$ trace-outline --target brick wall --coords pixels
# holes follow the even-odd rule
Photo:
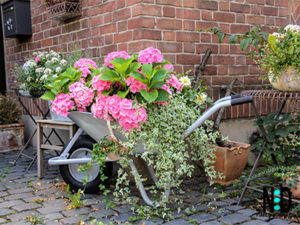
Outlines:
[[[36,50],[53,50],[65,52],[73,51],[75,44],[87,50],[94,59],[102,61],[109,52],[123,50],[134,53],[149,46],[153,46],[160,49],[166,58],[172,62],[179,73],[192,69],[191,77],[199,64],[206,49],[211,48],[213,52],[204,73],[203,78],[209,87],[209,94],[216,100],[222,95],[220,87],[229,84],[233,78],[237,78],[234,90],[238,92],[245,89],[261,88],[264,82],[258,79],[259,71],[237,46],[225,44],[220,45],[212,34],[195,32],[196,28],[204,28],[219,26],[223,31],[233,33],[243,33],[249,30],[253,26],[259,26],[265,29],[270,26],[276,27],[286,25],[290,21],[299,22],[299,14],[300,8],[298,0],[289,1],[285,0],[211,0],[207,1],[201,0],[82,0],[82,16],[65,22],[48,19],[46,8],[42,0],[31,1],[33,36],[27,39],[6,39],[5,43],[8,87],[10,91],[13,85],[14,75],[10,72],[13,64]],[[251,111],[244,109],[227,112],[226,118],[250,115]],[[242,111],[242,115],[237,115],[236,111]]]

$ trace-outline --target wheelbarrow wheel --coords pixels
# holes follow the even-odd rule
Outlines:
[[[100,180],[101,175],[99,171],[99,165],[95,164],[86,172],[77,171],[81,164],[70,164],[68,165],[63,165],[59,166],[60,172],[63,179],[69,185],[71,189],[76,191],[79,189],[83,190],[87,193],[93,193],[99,191],[99,185],[104,182]],[[82,158],[91,158],[91,154],[95,141],[87,135],[81,135],[72,147],[69,152],[69,159]],[[112,173],[112,162],[107,162],[103,172],[106,177],[108,177],[107,181],[111,177]],[[85,186],[82,180],[85,179],[87,174],[89,174],[88,181]]]

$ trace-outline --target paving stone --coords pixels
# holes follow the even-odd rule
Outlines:
[[[31,225],[31,223],[27,222],[23,220],[24,221],[19,221],[7,223],[4,225]]]
[[[34,190],[31,188],[26,187],[26,188],[13,189],[8,191],[10,194],[19,194],[28,192],[32,192]]]
[[[243,209],[238,211],[237,213],[240,213],[246,216],[251,216],[258,213],[257,211],[247,208],[248,209]]]
[[[50,220],[51,221],[55,221],[55,220],[64,218],[64,216],[60,213],[51,213],[47,215],[46,214],[45,219],[49,221]]]
[[[27,210],[29,210],[37,208],[41,206],[40,204],[32,203],[28,203],[24,204],[20,204],[15,206],[10,207],[13,209],[19,212]]]
[[[230,224],[231,225],[248,221],[249,219],[250,221],[250,217],[248,217],[238,213],[234,213],[234,214],[227,215],[221,218],[219,218],[220,221],[226,224]]]
[[[2,218],[0,218],[0,223],[3,223],[7,221],[8,220],[6,220]]]
[[[111,225],[109,224],[114,222],[113,221],[106,218],[101,218],[97,219],[97,222],[101,222],[105,225]],[[96,225],[96,223],[92,224],[88,223],[90,225]]]
[[[65,225],[69,224],[70,225],[79,224],[77,223],[81,220],[79,218],[71,217],[67,218],[65,218],[59,221],[61,223]]]
[[[270,223],[268,224],[273,225],[285,225],[289,223],[288,221],[280,219],[274,219],[268,222]]]
[[[115,214],[116,213],[112,210],[101,210],[99,211],[93,212],[89,214],[89,217],[94,218],[100,218],[108,216],[111,216]]]
[[[215,211],[211,211],[210,214],[212,214],[218,217],[222,217],[231,213],[230,211],[226,209],[224,211],[224,208],[220,208],[222,209],[216,209]]]
[[[210,222],[201,223],[201,225],[222,225],[220,222],[216,221],[208,221]]]
[[[244,209],[244,208],[238,205],[232,205],[230,206],[226,206],[225,208],[232,211],[237,211],[243,209]]]
[[[3,208],[7,208],[11,207],[15,205],[24,204],[24,202],[20,200],[14,200],[10,201],[6,201],[2,203],[0,203],[0,209]]]
[[[195,220],[199,223],[205,222],[213,219],[218,218],[214,215],[213,215],[206,213],[201,213],[199,214],[195,214],[191,216],[188,217],[187,220]]]
[[[131,211],[131,209],[129,205],[125,205],[127,206],[115,207],[114,206],[113,210],[118,212],[119,213],[127,213]]]
[[[222,201],[216,201],[211,204],[217,207],[224,207],[230,205],[226,202]]]
[[[143,224],[148,225],[161,225],[163,222],[163,220],[159,218],[158,219],[154,219],[144,220],[138,222],[137,225],[145,225]]]
[[[163,224],[166,225],[180,225],[178,224],[183,225],[190,225],[192,224],[187,221],[182,219],[177,219],[179,220],[173,220]]]
[[[22,193],[20,194],[16,194],[10,195],[5,197],[5,200],[13,200],[22,199],[30,197],[34,197],[34,195],[30,193]]]
[[[134,216],[135,215],[131,213],[129,214],[125,213],[127,214],[121,214],[117,216],[114,216],[112,217],[114,221],[115,221],[119,224],[121,224],[125,222],[129,222],[129,218]]]
[[[32,214],[36,215],[40,215],[37,212],[33,211],[27,211],[23,212],[7,216],[7,218],[11,220],[13,222],[18,221],[22,221],[20,220],[24,221],[24,218],[28,216],[32,216]]]
[[[208,208],[207,205],[201,204],[202,205],[198,205],[194,206],[194,207],[196,211],[197,212],[201,211],[205,211],[209,209]]]
[[[1,191],[3,192],[0,192],[0,197],[3,197],[8,195],[9,194],[5,191]]]
[[[62,224],[57,221],[49,221],[44,224],[46,225],[60,225]]]
[[[241,224],[243,225],[268,225],[269,223],[259,220],[251,220],[251,221]]]
[[[265,221],[269,221],[270,219],[270,217],[259,215],[255,215],[251,217],[254,218],[258,220]]]
[[[4,208],[2,209],[0,209],[0,216],[9,215],[7,214],[12,214],[14,211],[10,209]]]
[[[91,211],[91,209],[87,207],[80,207],[82,208],[73,209],[66,211],[62,212],[63,215],[67,217],[75,217],[80,215],[89,214]]]

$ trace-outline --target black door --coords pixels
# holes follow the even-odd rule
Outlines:
[[[6,79],[5,66],[4,49],[4,42],[3,38],[4,34],[3,34],[2,17],[2,13],[0,8],[0,93],[5,94],[6,92]]]

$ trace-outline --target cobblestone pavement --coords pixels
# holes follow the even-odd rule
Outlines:
[[[106,224],[127,224],[152,225],[156,224],[175,225],[198,224],[208,225],[231,224],[258,225],[272,224],[276,225],[295,224],[285,220],[279,219],[273,219],[260,215],[254,210],[241,207],[236,205],[238,199],[223,197],[210,187],[205,188],[207,193],[214,193],[204,197],[210,202],[212,207],[209,208],[207,202],[203,201],[203,190],[205,183],[198,179],[194,179],[184,182],[188,192],[184,195],[184,207],[189,207],[194,206],[193,210],[184,210],[179,213],[173,213],[174,219],[165,223],[161,218],[153,218],[148,220],[132,222],[133,213],[132,213],[129,205],[118,205],[111,209],[105,209],[105,204],[101,202],[102,196],[87,194],[83,197],[87,200],[82,208],[66,210],[68,203],[67,193],[64,189],[60,188],[63,183],[58,171],[58,167],[45,167],[45,178],[38,180],[36,173],[36,164],[29,171],[25,171],[30,162],[25,158],[21,158],[15,167],[12,163],[16,156],[15,152],[10,153],[0,153],[0,224],[26,225],[27,224],[32,224],[23,219],[28,216],[42,219],[44,224],[50,225],[63,224],[77,224],[81,221],[86,222],[80,224],[90,224],[91,219],[96,219]],[[230,193],[230,188],[224,192]]]

